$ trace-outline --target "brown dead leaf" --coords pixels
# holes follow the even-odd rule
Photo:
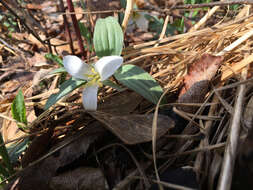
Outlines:
[[[147,142],[152,140],[152,130],[153,114],[145,115],[137,115],[137,114],[122,116],[117,116],[106,113],[100,112],[92,112],[91,115],[102,123],[113,133],[123,141],[124,143],[129,144],[135,144]],[[159,138],[165,134],[168,130],[174,127],[174,121],[170,118],[166,116],[162,115],[158,115],[157,127],[157,138]]]
[[[128,114],[135,110],[135,109],[143,99],[142,96],[141,96],[134,92],[124,91],[125,92],[108,97],[110,98],[105,99],[105,101],[98,105],[98,110],[99,110],[106,113],[119,115],[123,115]]]
[[[13,101],[15,97],[15,95],[13,94],[9,94],[7,95],[3,98],[0,100],[0,113],[5,112],[6,112],[8,107],[9,107],[9,103],[10,105]]]
[[[191,65],[188,71],[188,73],[184,78],[184,86],[181,91],[180,93],[180,97],[182,95],[189,89],[197,82],[204,80],[206,80],[210,81],[215,75],[217,71],[221,64],[221,62],[223,59],[223,57],[219,56],[214,56],[206,53],[202,55],[200,59],[196,61],[197,62],[192,65]]]
[[[15,92],[16,90],[22,86],[23,87],[27,85],[30,87],[29,81],[30,83],[32,79],[34,74],[30,69],[25,67],[24,62],[25,60],[17,56],[9,58],[8,59],[8,66],[6,66],[3,68],[2,68],[4,71],[4,73],[0,75],[0,89],[2,93],[2,95]]]
[[[209,81],[207,80],[204,80],[197,82],[193,84],[191,88],[187,90],[187,92],[182,95],[178,98],[178,103],[200,103],[204,102],[205,96],[207,93],[209,89]],[[181,105],[176,107],[180,108],[179,109],[185,112],[191,113],[195,113],[198,108],[199,107],[191,106],[185,106]]]
[[[8,186],[4,189],[13,189],[24,190],[33,189],[35,188],[41,190],[46,190],[50,189],[49,184],[53,177],[57,175],[57,170],[61,167],[63,167],[71,163],[81,156],[81,155],[85,155],[87,150],[93,142],[101,136],[105,131],[105,129],[99,126],[88,126],[83,129],[74,135],[67,137],[62,141],[55,146],[51,148],[49,152],[53,151],[60,147],[64,147],[56,151],[44,160],[35,165],[29,167],[23,170],[15,180],[8,184]],[[43,144],[40,145],[43,146]]]
[[[1,131],[4,141],[5,142],[10,141],[23,136],[26,135],[25,132],[24,132],[18,128],[17,124],[15,122],[7,120],[8,119],[4,119],[3,122],[2,126]],[[11,118],[11,114],[7,115]],[[8,146],[10,145],[9,143]]]
[[[66,172],[58,176],[52,178],[51,182],[50,183],[50,187],[54,190],[71,190],[75,189],[82,190],[97,190],[97,189],[101,190],[106,189],[105,186],[105,178],[101,170],[97,168],[79,168],[72,171]]]
[[[59,168],[69,164],[79,157],[83,154],[85,154],[90,145],[103,134],[104,134],[105,130],[104,128],[100,127],[100,125],[89,125],[82,130],[80,131],[76,134],[67,138],[66,138],[56,146],[50,149],[53,150],[58,147],[60,147],[68,142],[72,142],[67,146],[66,146],[59,151],[58,152],[58,156],[52,156],[58,161],[57,166]]]
[[[202,103],[209,89],[209,82],[215,75],[217,71],[220,66],[223,59],[223,57],[219,56],[215,56],[208,54],[204,54],[197,62],[190,67],[188,73],[184,78],[184,86],[181,90],[178,100],[179,103]],[[199,107],[189,106],[179,106],[177,107],[183,111],[190,113],[195,113],[198,108]]]
[[[5,142],[13,140],[22,136],[27,135],[24,131],[20,130],[20,129],[15,122],[4,119],[3,122],[2,126],[1,131],[4,141]],[[27,109],[27,111],[26,113],[28,122],[31,122],[36,118],[35,113],[33,109]],[[8,114],[8,117],[12,118],[10,111]],[[8,146],[9,146],[14,143],[9,143]]]
[[[29,163],[30,163],[38,159],[47,152],[49,147],[52,135],[53,135],[54,129],[52,126],[48,131],[39,136],[35,137],[32,142],[29,146],[27,150],[26,150],[24,155],[21,161],[22,166],[23,168],[29,165]],[[41,146],[42,145],[44,146]]]
[[[26,3],[26,8],[28,9],[41,10],[43,7],[39,4],[28,3],[27,5]]]
[[[27,60],[30,66],[34,66],[38,68],[43,68],[45,69],[49,67],[50,66],[47,62],[47,61],[45,57],[45,53],[39,53],[35,52],[34,56],[30,58],[27,58]]]
[[[22,85],[19,81],[13,80],[9,80],[11,81],[6,81],[3,86],[2,84],[0,88],[3,94],[10,94],[14,92],[22,86]]]

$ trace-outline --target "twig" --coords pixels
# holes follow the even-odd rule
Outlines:
[[[245,90],[245,84],[239,86],[238,91],[238,96],[236,102],[231,126],[230,127],[230,131],[229,136],[227,140],[227,145],[225,151],[224,159],[220,176],[218,184],[218,190],[230,190],[232,179],[233,170],[236,157],[239,133],[240,133],[240,122],[242,110],[244,96]],[[242,73],[242,80],[245,80],[247,76],[247,69],[244,69]]]
[[[29,32],[38,40],[43,44],[46,42],[40,38],[38,34],[37,36],[37,33],[36,33],[31,29],[30,28],[26,23],[24,19],[20,18],[20,16],[16,14],[16,12],[9,7],[9,6],[5,1],[1,0],[0,1],[0,3],[8,10],[19,20],[20,20],[20,21],[28,31]]]
[[[123,189],[128,185],[134,180],[132,177],[138,175],[139,171],[136,169],[137,170],[133,170],[135,171],[131,173],[121,181],[113,187],[113,190],[121,190]]]
[[[69,28],[69,24],[67,18],[65,14],[63,14],[64,25],[66,37],[67,41],[68,39],[69,44],[72,54],[76,53],[74,51],[74,49],[71,35]],[[60,8],[61,10],[59,11],[65,12],[63,0],[60,0]]]
[[[15,51],[21,53],[22,53],[19,49],[15,48],[10,45],[0,37],[0,43],[2,43],[4,47],[8,48],[10,52],[14,54],[15,55],[16,55]]]
[[[124,33],[125,33],[128,23],[130,17],[132,13],[134,1],[132,0],[127,0],[126,11],[125,9],[125,14],[122,24],[122,28]]]
[[[83,55],[85,55],[83,43],[81,35],[80,30],[77,19],[75,14],[71,14],[71,16],[72,20],[76,35],[78,40],[78,43],[81,53],[83,60],[85,56]],[[68,9],[70,12],[74,12],[74,7],[72,1],[73,0],[67,0]]]
[[[191,9],[200,8],[209,7],[220,6],[224,6],[240,4],[245,4],[252,5],[253,3],[253,1],[251,0],[229,0],[231,1],[226,1],[222,2],[218,1],[218,2],[205,3],[199,4],[187,4],[175,6],[171,9]],[[167,10],[162,10],[165,11]]]
[[[195,153],[199,153],[200,152],[213,150],[218,149],[225,147],[226,143],[218,143],[220,144],[216,144],[203,147],[199,148],[194,148],[196,149],[189,150],[182,152],[175,153],[163,156],[163,158],[169,158],[181,156],[187,155]]]
[[[216,2],[207,3],[197,4],[189,4],[174,6],[170,8],[166,9],[159,8],[154,6],[149,6],[145,7],[145,9],[132,10],[132,12],[147,12],[154,11],[162,13],[167,13],[171,11],[173,8],[173,10],[178,9],[194,9],[199,8],[210,7],[221,6],[219,7],[231,5],[243,4],[252,5],[253,3],[253,1],[251,0],[230,0],[232,1]],[[79,12],[73,13],[75,12],[63,13],[66,14],[94,14],[107,13],[111,13],[115,12],[116,13],[125,12],[125,10],[102,10],[98,11],[87,11]]]
[[[181,190],[195,190],[195,189],[187,187],[180,185],[167,182],[160,181],[158,182],[157,180],[153,180],[151,179],[152,182],[162,185],[165,187],[168,187],[168,189]],[[142,179],[142,178],[138,176],[134,176],[130,178],[137,179]]]
[[[159,99],[159,100],[156,106],[153,118],[152,127],[152,148],[153,160],[154,166],[156,177],[159,187],[160,190],[163,190],[163,186],[158,182],[161,182],[158,171],[156,159],[156,148],[157,132],[157,127],[158,129],[157,125],[159,106],[161,102],[165,95],[169,92],[170,88],[169,88],[165,90]]]
[[[248,39],[252,36],[253,36],[253,29],[251,29],[251,30],[235,41],[230,45],[225,48],[215,56],[222,56],[226,53],[233,50],[234,48],[238,46],[242,43]]]
[[[204,25],[205,22],[219,9],[219,6],[216,6],[214,7],[209,11],[206,13],[206,15],[199,20],[198,23],[197,23],[188,31],[191,32],[198,30],[202,25]]]
[[[98,153],[107,149],[113,146],[118,146],[122,148],[128,153],[132,160],[135,164],[138,169],[139,172],[143,177],[145,185],[148,187],[150,184],[144,172],[145,168],[146,169],[145,167],[143,168],[136,159],[134,155],[132,153],[125,145],[118,143],[112,143],[114,144],[110,144],[103,147],[98,150],[97,153]],[[94,116],[93,114],[92,116]]]

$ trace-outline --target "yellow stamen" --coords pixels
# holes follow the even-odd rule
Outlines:
[[[92,74],[85,74],[86,77],[89,78],[89,79],[85,85],[85,87],[92,86],[96,84],[97,85],[100,87],[104,86],[103,85],[101,81],[101,79],[99,73],[95,71],[95,70],[93,66],[90,70],[91,70]]]
[[[141,17],[141,14],[137,12],[133,12],[132,15],[132,19],[136,21],[137,20]]]

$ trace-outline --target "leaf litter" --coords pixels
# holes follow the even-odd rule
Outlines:
[[[126,64],[136,64],[151,74],[167,92],[165,96],[169,103],[177,102],[183,104],[175,107],[180,109],[187,121],[175,113],[171,106],[161,105],[157,117],[156,157],[161,181],[176,184],[187,185],[179,179],[187,175],[184,168],[190,168],[190,179],[197,183],[193,187],[203,189],[215,189],[224,160],[224,148],[230,134],[229,127],[233,120],[233,114],[225,108],[226,103],[233,108],[238,100],[236,91],[242,84],[246,84],[245,96],[251,97],[252,91],[251,78],[252,46],[250,38],[239,43],[227,52],[226,48],[249,33],[252,27],[252,15],[247,13],[247,5],[234,17],[219,20],[214,16],[209,16],[210,23],[205,20],[198,29],[192,29],[187,33],[163,37],[160,41],[149,39],[145,42],[133,34],[125,34],[133,37],[128,39],[128,44],[123,51]],[[141,173],[133,160],[132,156],[137,160],[138,166],[144,169],[146,176],[156,180],[155,172],[152,164],[152,124],[154,105],[144,100],[133,92],[125,91],[117,92],[110,88],[102,88],[99,94],[99,112],[87,113],[81,107],[80,93],[77,89],[67,97],[63,99],[51,110],[33,113],[33,119],[29,120],[30,132],[21,136],[32,135],[28,137],[31,143],[22,158],[23,168],[17,167],[18,174],[5,188],[15,185],[19,189],[31,189],[35,187],[42,189],[65,189],[85,188],[85,184],[98,184],[97,189],[106,189],[105,181],[111,190],[117,183],[124,182],[133,189],[147,189],[151,187],[141,179],[125,180],[133,171],[137,177]],[[28,111],[42,108],[46,101],[42,97],[32,100],[33,96],[47,92],[52,93],[59,87],[53,83],[53,78],[47,78],[37,82],[36,93],[32,93],[30,88],[34,74],[43,68],[56,68],[57,64],[42,60],[41,55],[50,49],[48,44],[42,43],[36,38],[30,34],[28,38],[22,38],[28,34],[24,31],[20,36],[14,35],[8,42],[13,48],[5,47],[1,52],[1,99],[1,113],[10,118],[10,104],[15,96],[11,97],[21,86],[24,92]],[[244,178],[245,183],[252,187],[250,180],[253,171],[245,172],[252,161],[248,157],[251,151],[252,131],[248,124],[251,120],[251,106],[247,105],[243,120],[247,128],[241,127],[241,135],[238,139],[240,148],[240,161],[236,162],[234,180],[235,187]],[[52,25],[56,17],[44,15],[40,18],[48,19],[45,25],[35,19],[36,24],[32,25],[33,20],[29,17],[27,22],[33,32],[46,32],[35,26],[39,24],[45,29],[52,28],[51,33],[56,33],[51,42],[54,46],[53,51],[63,57],[65,51],[70,52],[65,36],[58,31],[63,25],[62,17],[57,17],[58,24]],[[37,8],[39,4],[28,4],[24,10],[30,11],[37,16],[44,12]],[[98,151],[113,143],[121,143],[126,145],[131,154],[119,147],[108,148],[104,151]],[[248,78],[242,80],[241,73],[246,68],[248,72]],[[175,181],[171,181],[171,175],[180,175]],[[46,39],[46,33],[36,36],[42,39]],[[102,6],[96,7],[91,10],[104,10]],[[76,37],[74,34],[74,47],[77,51]],[[2,125],[2,134],[6,127],[12,124]],[[190,138],[199,134],[203,134],[201,138]],[[173,173],[175,168],[183,173]],[[26,78],[14,82],[21,76]],[[244,173],[240,170],[240,166],[245,168]],[[83,182],[87,175],[92,177]],[[21,158],[15,165],[20,166]],[[250,98],[244,100],[246,106]],[[93,18],[89,17],[94,23],[96,14]],[[212,115],[220,119],[211,119]],[[117,173],[119,178],[113,178]],[[18,11],[19,15],[26,14]],[[1,38],[8,39],[1,34]],[[11,129],[16,124],[13,122]],[[1,118],[6,122],[6,118]],[[28,75],[22,74],[28,72]]]

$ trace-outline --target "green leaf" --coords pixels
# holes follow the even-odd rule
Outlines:
[[[46,110],[50,108],[53,105],[59,100],[63,97],[68,94],[82,85],[84,85],[87,81],[82,80],[80,79],[72,78],[62,83],[62,85],[60,87],[60,91],[58,93],[54,94],[51,95],[47,101],[45,106],[44,109]]]
[[[7,177],[11,174],[13,173],[13,169],[8,153],[6,148],[4,144],[3,146],[0,146],[0,156],[1,156],[4,163],[4,164],[8,170],[4,169],[6,168],[0,167],[0,173],[4,175],[6,177]],[[3,144],[4,143],[2,135],[0,133],[0,144]]]
[[[141,95],[148,100],[155,104],[159,101],[160,96],[162,95],[163,91],[159,84],[146,72],[142,69],[141,68],[134,65],[123,65],[114,75],[119,82],[120,82],[129,88],[133,90]]]
[[[23,94],[21,90],[20,89],[14,100],[11,106],[11,109],[12,117],[19,122],[23,123],[23,124],[27,125],[26,110],[25,105],[24,98]],[[20,125],[19,127],[21,127]]]
[[[121,7],[125,9],[126,8],[126,4],[127,4],[126,0],[120,0],[120,3]]]
[[[59,64],[61,66],[63,66],[63,64],[62,60],[59,56],[49,53],[48,52],[45,56],[45,58],[55,62]]]
[[[58,74],[59,73],[63,73],[67,72],[65,68],[63,67],[59,67],[61,68],[58,68],[50,72],[49,75]]]
[[[114,17],[108,17],[104,19],[98,19],[95,26],[94,35],[93,41],[96,54],[99,57],[115,55],[121,55],[122,50],[123,46],[123,32],[120,25]]]
[[[26,149],[28,146],[29,139],[28,137],[26,138],[20,142],[16,142],[16,143],[10,145],[7,149],[11,163],[16,163],[19,159],[22,154]]]
[[[0,166],[0,172],[1,176],[0,174],[0,180],[2,180],[3,182],[4,178],[2,177],[8,178],[10,175],[8,171],[1,165]]]
[[[81,35],[85,38],[88,43],[89,47],[89,51],[92,51],[92,37],[90,31],[88,29],[83,23],[79,22],[78,22],[80,30]]]

